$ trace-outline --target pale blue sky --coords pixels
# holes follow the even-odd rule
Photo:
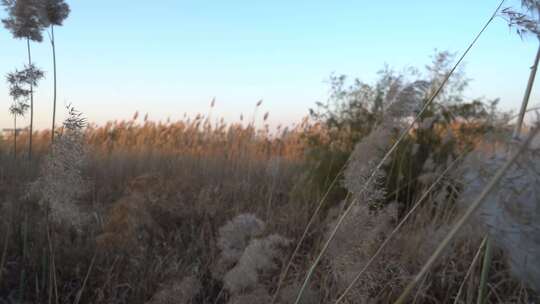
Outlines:
[[[235,121],[241,113],[250,114],[258,100],[264,99],[262,111],[269,111],[272,124],[293,122],[304,116],[315,101],[325,99],[328,87],[325,81],[332,72],[351,75],[365,81],[374,80],[377,71],[386,63],[398,69],[408,66],[424,67],[435,49],[462,52],[498,4],[498,0],[465,0],[443,1],[424,0],[398,1],[324,1],[320,0],[300,1],[172,1],[102,0],[68,1],[72,8],[72,14],[63,27],[56,30],[59,77],[59,111],[64,103],[71,102],[93,122],[103,123],[107,120],[129,118],[137,110],[153,119],[181,118],[185,112],[191,115],[208,112],[210,100],[216,96],[217,104],[213,114]],[[469,77],[474,78],[467,96],[501,97],[504,108],[518,108],[537,46],[537,40],[530,38],[523,41],[510,30],[501,18],[497,18],[466,59],[466,70]],[[50,125],[52,74],[49,43],[45,43],[32,45],[35,62],[48,72],[48,78],[42,82],[37,92],[35,117],[38,128]],[[0,72],[2,76],[25,63],[25,42],[14,40],[5,29],[0,29]],[[9,127],[12,122],[7,110],[11,102],[3,80],[0,84],[0,127]],[[534,93],[533,104],[538,103],[539,95]]]

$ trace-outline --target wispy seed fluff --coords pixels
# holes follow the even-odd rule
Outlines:
[[[374,172],[388,148],[396,131],[402,129],[406,122],[405,119],[415,114],[418,110],[421,103],[425,98],[428,87],[428,83],[424,81],[417,81],[405,86],[400,86],[392,89],[385,98],[385,108],[382,119],[378,125],[365,137],[361,141],[357,143],[353,151],[348,165],[344,173],[345,177],[345,186],[352,193],[355,200],[363,203],[367,203],[371,201],[376,201],[384,197],[384,191],[380,185],[383,176],[382,172]],[[372,184],[366,186],[366,182],[373,173],[374,179]]]
[[[285,255],[284,251],[290,244],[289,240],[276,234],[262,237],[266,225],[253,214],[241,214],[220,228],[218,246],[221,250],[221,255],[214,270],[214,277],[223,281],[224,288],[231,296],[231,303],[246,303],[255,298],[265,303],[269,296],[264,281],[264,277],[271,277],[279,268]]]
[[[496,188],[485,200],[478,213],[478,218],[483,222],[496,244],[505,251],[512,273],[536,291],[540,293],[540,155],[540,151],[536,149],[530,149],[521,154],[517,161],[507,172],[498,184]],[[497,148],[493,152],[482,151],[471,153],[463,167],[464,190],[461,196],[462,204],[467,204],[474,200],[496,172],[506,161],[510,155],[509,151]]]
[[[358,205],[352,207],[351,211],[340,226],[330,247],[328,253],[331,258],[331,267],[337,278],[338,288],[343,289],[351,282],[356,274],[365,264],[373,252],[375,245],[380,243],[382,237],[391,227],[391,221],[397,212],[395,203],[379,211],[375,214],[370,210],[369,206],[383,200],[385,196],[385,190],[383,184],[384,173],[376,169],[392,143],[392,138],[404,128],[411,116],[415,115],[427,94],[429,83],[422,81],[417,81],[406,85],[397,84],[385,95],[385,108],[382,115],[382,119],[376,127],[355,146],[344,174],[346,187],[352,194],[353,199]],[[384,272],[369,272],[361,283],[349,295],[363,304],[372,301],[369,294],[383,282]],[[368,185],[368,181],[373,174],[373,178]],[[331,227],[334,227],[335,223],[331,221]]]
[[[84,119],[80,117],[80,113],[71,108],[68,117],[64,123],[64,132],[57,137],[52,147],[52,151],[46,158],[41,168],[41,174],[37,181],[30,185],[31,192],[40,196],[40,204],[49,210],[50,214],[52,220],[59,223],[67,223],[76,226],[81,222],[82,216],[77,203],[79,199],[85,192],[87,188],[87,181],[83,178],[82,171],[88,159],[84,144],[84,136],[82,130],[85,124]]]
[[[244,250],[247,246],[250,240],[254,237],[260,236],[263,232],[265,228],[265,223],[252,214],[243,214],[239,215],[219,229],[219,235],[218,246],[222,251],[222,255],[232,259],[238,259],[242,254]]]
[[[259,278],[261,273],[265,273],[278,269],[279,265],[276,261],[283,256],[283,249],[289,245],[290,241],[276,234],[264,238],[252,240],[243,253],[237,264],[230,271],[225,274],[224,280],[224,284],[227,290],[233,294],[238,294],[244,291],[255,289],[260,282]]]
[[[329,262],[330,268],[336,280],[338,290],[343,291],[353,280],[374,253],[384,238],[390,233],[393,223],[397,217],[397,208],[396,204],[391,204],[383,209],[375,211],[371,210],[367,204],[358,204],[353,207],[349,216],[345,218],[328,250]],[[370,297],[374,290],[377,290],[385,281],[387,273],[382,271],[382,267],[373,266],[362,278],[351,291],[347,299],[351,301],[354,299],[360,303],[369,303],[373,301]],[[394,263],[395,259],[384,259],[385,267],[401,268],[396,266],[398,262]],[[336,219],[330,219],[328,227],[330,231],[336,224]]]
[[[264,222],[260,220],[253,214],[242,214],[237,216],[219,229],[219,237],[217,245],[221,252],[220,258],[214,268],[214,272],[213,274],[216,279],[222,279],[225,272],[231,268],[240,258],[251,240],[264,232],[265,226]]]
[[[155,294],[152,296],[151,300],[146,303],[149,304],[187,304],[194,303],[194,299],[199,292],[200,292],[202,288],[201,284],[198,279],[192,276],[188,276],[179,281],[173,281],[166,285]]]

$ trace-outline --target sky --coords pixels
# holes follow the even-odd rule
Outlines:
[[[113,0],[67,1],[73,11],[62,27],[55,30],[58,67],[58,109],[60,118],[64,117],[64,105],[70,103],[85,114],[89,121],[100,124],[110,120],[130,118],[136,110],[154,120],[179,119],[186,114],[209,113],[211,99],[217,99],[212,115],[236,122],[241,114],[251,115],[258,100],[263,100],[261,112],[270,112],[270,124],[290,124],[301,119],[316,102],[327,98],[329,86],[327,80],[332,73],[349,75],[366,82],[374,82],[378,71],[386,64],[398,70],[408,66],[421,67],[428,63],[435,49],[462,53],[487,20],[500,1],[496,0],[466,0],[438,1],[426,0],[392,1],[299,0],[249,1]],[[510,30],[503,18],[496,18],[465,60],[465,71],[472,81],[466,93],[467,97],[501,98],[501,108],[518,109],[538,44],[535,38],[522,39]],[[36,91],[35,104],[35,126],[46,129],[51,123],[52,99],[52,62],[50,45],[46,38],[42,44],[32,43],[33,60],[48,73]],[[13,39],[8,31],[0,28],[0,74],[4,75],[27,62],[25,41]],[[0,128],[12,127],[8,110],[11,101],[5,81],[0,81]],[[538,104],[540,95],[533,91],[532,104]],[[504,6],[516,5],[517,1],[508,1]]]

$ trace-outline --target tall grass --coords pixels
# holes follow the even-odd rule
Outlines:
[[[76,167],[85,184],[83,195],[62,203],[64,207],[73,204],[84,219],[74,226],[65,221],[43,221],[52,206],[43,203],[44,195],[38,190],[26,196],[28,185],[55,172],[46,169],[52,158],[58,160],[62,153],[48,154],[49,133],[45,131],[35,134],[36,156],[31,164],[22,159],[13,162],[10,138],[3,139],[1,147],[1,217],[6,226],[1,227],[3,258],[0,287],[0,299],[22,299],[31,302],[123,303],[167,303],[173,299],[182,303],[294,303],[302,275],[310,266],[309,262],[319,251],[339,215],[352,201],[328,202],[327,208],[321,208],[325,195],[310,178],[315,165],[304,158],[310,146],[305,142],[313,132],[325,133],[324,127],[305,120],[294,129],[276,132],[264,127],[256,128],[252,124],[213,122],[204,117],[167,123],[152,122],[135,116],[130,121],[112,122],[102,126],[90,126],[80,134],[88,159]],[[321,261],[322,269],[308,286],[302,303],[319,303],[346,302],[359,295],[369,302],[388,302],[396,299],[399,291],[437,243],[424,241],[429,234],[440,240],[458,213],[455,206],[444,198],[451,196],[457,183],[451,168],[461,161],[458,157],[440,171],[426,168],[424,173],[439,172],[438,178],[425,184],[409,214],[398,219],[395,213],[378,206],[355,208],[354,215],[340,231],[338,237],[343,240]],[[433,298],[445,303],[453,301],[460,288],[468,299],[473,286],[459,287],[467,276],[472,283],[478,280],[469,274],[470,262],[478,250],[477,238],[462,235],[437,269],[417,292],[416,303],[431,303]],[[497,249],[494,256],[494,275],[500,276],[499,297],[523,304],[534,296],[531,290],[521,287],[517,278],[511,276],[504,253]],[[255,233],[247,234],[246,228],[236,229],[236,217],[249,213],[254,223],[265,222]],[[64,128],[54,144],[61,145],[72,133]],[[72,166],[55,166],[59,179],[71,171]],[[415,139],[416,125],[407,136],[409,141]],[[436,136],[446,136],[444,131],[433,128]]]

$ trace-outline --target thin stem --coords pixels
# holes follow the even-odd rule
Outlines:
[[[5,262],[7,257],[8,246],[10,230],[10,222],[6,222],[6,232],[2,254],[0,261],[0,284],[2,281],[2,277],[4,265]]]
[[[540,127],[536,127],[529,135],[516,153],[499,169],[491,180],[476,199],[469,207],[464,214],[454,226],[445,238],[439,245],[420,271],[407,286],[396,302],[394,304],[404,304],[409,294],[423,277],[426,274],[443,252],[445,248],[449,245],[451,241],[468,220],[480,206],[481,204],[490,193],[507,171],[514,163],[518,157],[529,145],[532,140],[537,134],[540,129]]]
[[[486,236],[485,236],[482,241],[474,257],[460,286],[454,300],[454,304],[458,304],[459,303],[459,299],[460,297],[465,284],[468,278],[471,274],[473,269],[477,262],[479,258],[483,248],[485,245],[488,237]]]
[[[519,115],[516,124],[513,135],[514,138],[518,138],[520,135],[523,123],[524,118],[530,97],[532,89],[534,83],[537,70],[540,59],[540,45],[539,45],[533,66],[531,68],[529,78],[523,99],[521,106]]]
[[[491,267],[492,253],[492,241],[490,237],[486,236],[487,240],[485,252],[484,256],[480,283],[477,303],[482,304],[486,302],[487,280],[488,280],[490,265]]]
[[[57,76],[56,55],[55,46],[54,29],[54,25],[51,24],[51,36],[50,38],[53,56],[53,87],[54,85],[53,92],[53,113],[52,117],[51,138],[51,145],[54,143],[55,129],[56,104],[57,98]]]
[[[361,192],[365,191],[375,178],[379,170],[397,148],[401,142],[409,133],[409,132],[423,114],[433,102],[440,93],[447,82],[468,53],[472,48],[491,22],[492,22],[500,8],[505,1],[506,0],[502,0],[499,5],[484,26],[469,45],[465,51],[456,63],[443,80],[437,89],[429,99],[415,118],[401,134],[399,138],[384,156],[375,168],[370,176],[367,180]],[[306,276],[294,303],[296,304],[300,303],[304,290],[306,289],[310,279],[313,274],[316,267],[332,241],[345,218],[350,212],[356,203],[355,199],[344,212],[338,221],[321,251],[312,264]]]
[[[89,267],[85,277],[81,288],[78,292],[74,304],[78,304],[80,301],[82,297],[82,295],[85,289],[86,285],[94,264],[96,256],[96,253],[95,253],[92,259]]]
[[[532,112],[532,111],[536,111],[540,110],[540,106],[534,106],[534,107],[526,109],[525,113]],[[509,118],[508,120],[513,120],[511,119],[517,118],[521,115],[520,114],[519,112],[518,114],[510,117]]]
[[[17,116],[15,113],[14,118],[14,152],[14,158],[16,161],[17,157],[17,123],[16,116]]]
[[[28,159],[31,160],[32,158],[32,149],[33,129],[33,86],[34,85],[30,84],[30,121],[29,138]],[[27,45],[28,57],[29,67],[30,67],[32,63],[30,45],[30,40],[31,39],[27,38]]]
[[[54,246],[50,231],[51,231],[50,227],[49,212],[47,211],[46,219],[47,221],[46,227],[47,231],[47,238],[49,253],[50,263],[51,267],[50,268],[51,274],[50,279],[52,279],[52,282],[49,282],[49,303],[52,294],[51,291],[51,285],[54,289],[55,299],[55,303],[58,304],[58,293],[56,277],[55,253]]]

